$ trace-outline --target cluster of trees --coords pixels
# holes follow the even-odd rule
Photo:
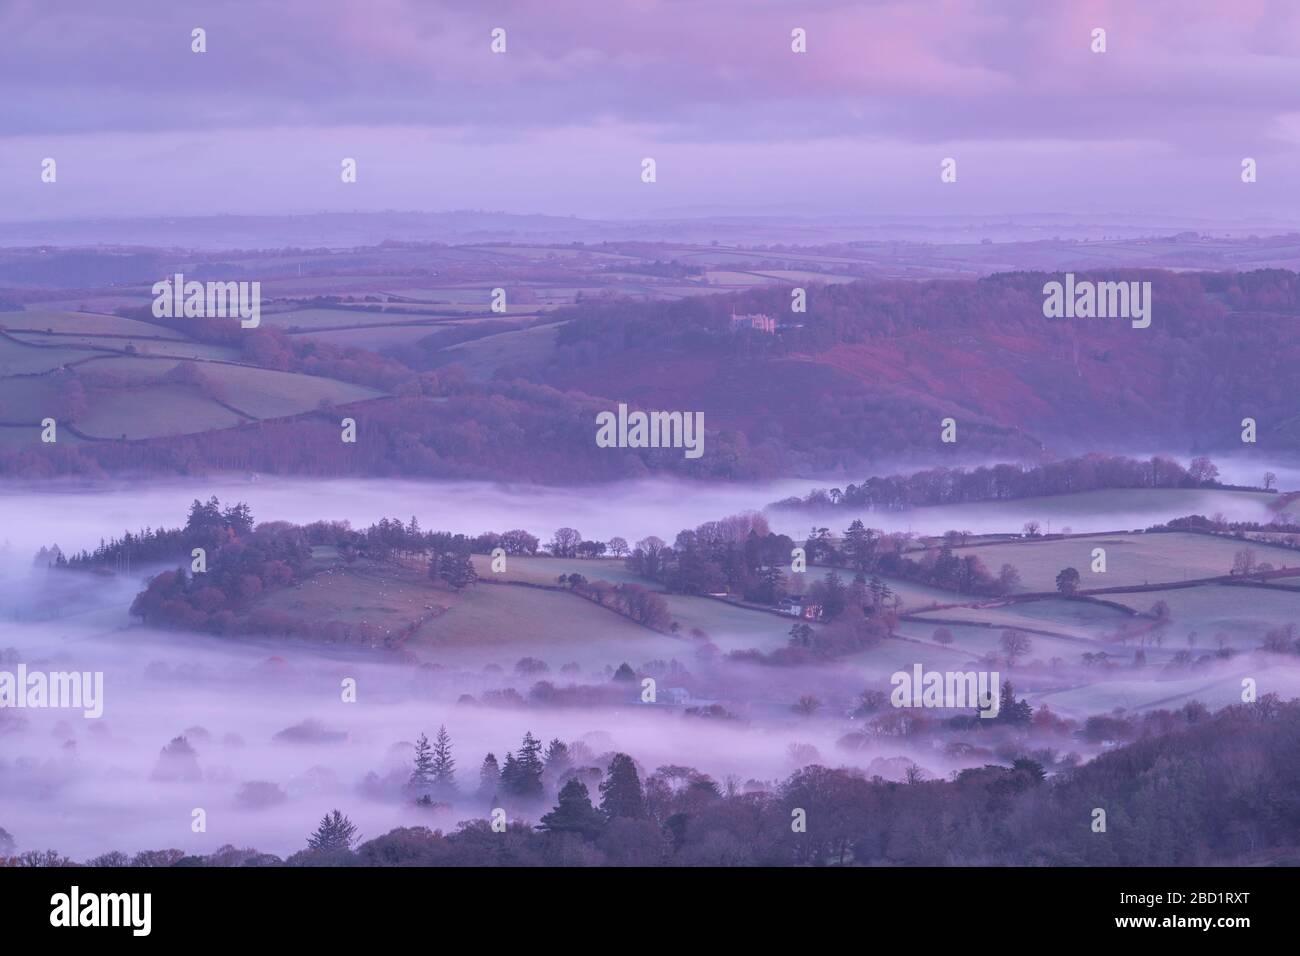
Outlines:
[[[537,552],[538,539],[521,528],[500,533],[486,532],[475,536],[422,529],[416,517],[412,516],[407,522],[397,518],[383,518],[364,530],[355,530],[347,521],[318,521],[302,526],[310,545],[334,547],[345,561],[352,561],[364,557],[377,561],[449,554],[488,554],[499,546],[512,555],[531,555]]]
[[[616,557],[625,557],[629,552],[628,542],[623,538],[616,536],[605,542],[584,539],[577,529],[566,527],[557,530],[544,548],[552,557],[596,559],[608,555]]]
[[[1146,530],[1151,533],[1186,531],[1230,536],[1243,540],[1255,540],[1275,546],[1300,549],[1300,521],[1287,514],[1281,514],[1269,523],[1245,521],[1228,521],[1221,513],[1208,518],[1202,515],[1191,515],[1173,519],[1165,523],[1151,526]]]
[[[1012,565],[1004,562],[995,575],[976,554],[959,555],[954,547],[960,533],[950,533],[939,547],[921,550],[919,560],[908,555],[911,535],[898,533],[888,534],[867,526],[859,519],[854,519],[837,542],[826,527],[813,528],[805,544],[808,561],[853,570],[857,576],[877,574],[904,579],[964,594],[990,596],[1006,594],[1020,582],[1019,571]],[[881,586],[874,583],[870,586],[875,591]]]
[[[215,495],[206,502],[194,501],[185,528],[129,534],[67,561],[67,567],[119,567],[125,561],[189,559],[192,548],[203,548],[202,568],[181,566],[154,576],[134,601],[130,612],[152,625],[226,634],[248,632],[317,636],[330,642],[391,643],[401,640],[421,622],[412,622],[400,633],[381,632],[375,625],[301,620],[263,608],[250,609],[250,604],[261,593],[299,583],[311,573],[312,547],[333,547],[346,565],[362,559],[380,562],[426,558],[428,578],[460,590],[478,580],[470,555],[502,547],[512,554],[535,554],[539,540],[522,529],[471,536],[422,529],[414,516],[408,521],[384,518],[364,530],[353,529],[348,522],[317,521],[301,527],[284,521],[255,524],[249,507],[241,502],[223,509]]]
[[[121,538],[103,539],[94,551],[82,551],[59,563],[71,569],[85,570],[104,569],[124,570],[133,565],[168,562],[189,557],[193,548],[201,548],[212,552],[250,533],[254,524],[252,513],[247,504],[239,502],[222,509],[219,501],[214,495],[206,503],[195,499],[191,506],[185,526],[178,529],[146,528],[136,532],[125,532]]]
[[[438,730],[434,742],[430,743],[427,735],[422,732],[415,742],[414,764],[408,784],[408,789],[417,802],[428,804],[435,802],[450,802],[457,797],[458,791],[455,779],[455,762],[450,735],[443,724]]]
[[[312,551],[300,527],[279,523],[268,523],[207,551],[205,571],[192,573],[184,566],[155,575],[133,601],[130,612],[150,625],[231,634],[256,625],[252,621],[241,623],[239,615],[261,592],[291,585],[303,579]]]
[[[117,852],[87,862],[93,865],[274,865],[398,866],[641,865],[787,866],[850,865],[1180,866],[1264,863],[1295,858],[1300,805],[1300,703],[1266,695],[1255,703],[1232,706],[1212,715],[1199,705],[1144,715],[1142,719],[1099,717],[1084,732],[1095,740],[1131,740],[1082,765],[1063,764],[1049,777],[1042,760],[1025,753],[936,780],[918,769],[899,784],[852,769],[808,764],[777,784],[719,782],[691,767],[663,766],[646,776],[626,754],[613,755],[605,768],[573,773],[561,784],[555,805],[531,824],[516,818],[502,832],[485,819],[468,821],[447,833],[419,826],[399,828],[356,846],[355,826],[339,811],[327,815],[302,851],[283,861],[251,849],[225,848],[208,857],[183,857],[182,851],[157,851],[132,858]],[[71,864],[54,850],[13,858],[17,865]],[[1097,829],[1097,807],[1105,811],[1104,830]],[[1232,786],[1206,786],[1206,780],[1231,781]]]
[[[791,497],[776,503],[777,507],[824,509],[840,506],[895,511],[921,506],[1015,499],[1111,489],[1164,488],[1222,488],[1217,467],[1206,457],[1194,458],[1186,468],[1171,458],[1159,456],[1146,460],[1103,454],[1092,454],[1034,466],[1007,463],[970,469],[942,467],[920,471],[906,476],[871,477],[858,484],[848,484],[843,488],[815,489],[803,497]]]
[[[631,551],[626,561],[627,568],[640,576],[659,582],[672,592],[686,594],[733,594],[753,602],[774,606],[788,593],[788,583],[782,567],[789,568],[794,542],[787,536],[772,533],[765,518],[757,512],[748,512],[680,531],[671,547],[656,536],[641,539]]]

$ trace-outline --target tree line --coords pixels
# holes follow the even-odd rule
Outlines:
[[[689,766],[662,766],[647,774],[629,754],[611,754],[598,766],[570,768],[547,811],[512,809],[508,823],[494,827],[490,817],[467,820],[449,832],[412,824],[360,843],[355,826],[341,810],[331,811],[306,838],[304,849],[284,859],[249,848],[224,847],[207,856],[186,856],[181,850],[153,850],[130,856],[117,851],[86,861],[88,865],[422,866],[824,866],[829,865],[1182,866],[1266,863],[1295,858],[1300,806],[1300,701],[1282,702],[1268,695],[1209,715],[1203,706],[1156,712],[1144,719],[1142,735],[1089,761],[1050,773],[1029,754],[956,772],[946,780],[908,772],[906,782],[893,782],[852,768],[807,764],[777,783],[715,779]],[[534,737],[515,758],[518,787],[534,788],[538,763],[547,768]],[[26,852],[0,861],[22,866],[76,865],[54,850]],[[1233,781],[1232,786],[1206,786],[1206,780]],[[494,787],[505,787],[499,775],[487,775]],[[1096,809],[1104,810],[1104,829],[1098,829]]]
[[[900,475],[876,477],[830,489],[814,489],[803,497],[793,496],[773,504],[786,509],[832,509],[837,507],[899,511],[915,507],[997,500],[1011,500],[1100,490],[1154,488],[1241,488],[1220,483],[1218,469],[1208,457],[1195,457],[1186,468],[1170,457],[1155,456],[1148,460],[1096,453],[1032,466],[1008,463],[970,469],[941,467]]]

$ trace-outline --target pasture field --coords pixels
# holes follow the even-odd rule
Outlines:
[[[624,583],[635,583],[652,590],[661,590],[656,583],[639,577],[625,568],[622,559],[598,559],[594,560],[519,556],[506,556],[506,571],[499,573],[491,572],[491,558],[486,555],[473,555],[474,567],[481,578],[497,581],[520,582],[550,586],[557,586],[557,577],[577,572],[589,580],[604,580],[615,584]]]
[[[240,353],[232,348],[185,340],[132,340],[120,343],[116,340],[87,338],[74,340],[79,344],[83,344],[99,349],[125,349],[128,344],[134,346],[136,355],[147,358],[169,358],[234,362],[240,361]]]
[[[552,351],[560,323],[501,333],[452,346],[440,352],[449,362],[463,366],[470,376],[482,380],[489,379],[497,368],[517,362],[535,361],[543,358]]]
[[[423,574],[413,569],[392,565],[377,565],[364,560],[350,566],[334,565],[323,570],[294,587],[268,592],[257,600],[256,606],[325,624],[334,621],[356,625],[364,623],[373,624],[386,633],[394,632],[444,603],[444,592],[434,587]]]
[[[112,314],[121,309],[152,305],[153,297],[148,287],[144,287],[138,292],[118,292],[116,286],[112,292],[103,291],[91,293],[79,298],[63,300],[48,300],[41,303],[42,310],[87,313]]]
[[[56,417],[63,404],[60,390],[51,375],[38,377],[0,378],[0,422],[12,424],[25,423],[38,424],[45,417]]]
[[[691,641],[657,633],[579,596],[516,586],[481,583],[459,594],[429,586],[430,602],[448,606],[446,611],[423,625],[404,647],[422,659],[443,663],[483,664],[491,660],[509,672],[517,660],[528,655],[546,661],[554,672],[569,661],[579,663],[585,673],[627,661],[634,666],[650,660],[691,659],[693,648]]]
[[[91,357],[94,353],[77,350],[61,346],[48,348],[42,348],[24,344],[0,336],[0,378],[19,375],[32,375],[54,370],[63,365],[84,360]]]
[[[923,646],[907,640],[887,639],[873,647],[840,659],[862,675],[862,689],[878,690],[888,694],[892,688],[889,677],[897,671],[910,671],[916,663],[922,663],[925,667],[943,670],[960,669],[972,659],[972,652],[955,644],[947,649],[936,645]]]
[[[178,385],[158,385],[154,386],[104,390],[73,423],[78,430],[93,438],[112,439],[137,439],[187,434],[204,430],[231,427],[246,420],[191,388]]]
[[[489,578],[461,592],[432,584],[418,568],[361,563],[351,566],[333,565],[294,588],[270,592],[258,599],[257,606],[320,622],[370,623],[391,634],[423,616],[431,615],[402,647],[423,661],[479,667],[494,662],[510,673],[516,660],[528,656],[541,658],[556,672],[564,663],[577,662],[585,674],[627,662],[635,666],[650,660],[692,659],[693,642],[652,631],[577,595],[490,582]],[[587,572],[596,562],[538,558],[510,558],[510,579],[553,583],[555,574],[539,571],[531,565],[582,566]],[[315,559],[332,563],[331,549],[319,549]],[[477,569],[483,575],[487,566],[476,556]]]
[[[291,333],[296,336],[345,348],[353,347],[380,351],[392,348],[399,349],[412,347],[415,343],[441,329],[462,324],[458,321],[434,324],[373,326],[357,329],[331,329],[306,331]]]
[[[681,626],[679,637],[687,637],[692,628],[700,628],[723,652],[755,648],[768,652],[787,643],[790,628],[796,620],[710,598],[662,593],[668,604],[671,618]],[[473,561],[481,579],[519,581],[555,587],[558,575],[578,572],[589,580],[604,580],[613,583],[635,583],[652,590],[660,590],[659,586],[626,570],[620,559],[581,560],[538,557],[507,557],[507,572],[494,575],[490,570],[490,557],[475,554]],[[678,648],[678,656],[691,653],[687,645],[685,650]]]
[[[1081,640],[1097,640],[1114,633],[1123,626],[1133,623],[1135,619],[1119,610],[1092,602],[1049,599],[1023,602],[988,608],[959,607],[919,613],[917,617],[924,621],[946,622],[957,621],[988,625],[993,628],[1019,628],[1047,631]],[[1142,610],[1150,609],[1149,602]]]
[[[408,322],[421,322],[428,320],[431,324],[437,322],[440,316],[403,313],[380,312],[361,310],[307,308],[281,312],[263,313],[261,319],[264,325],[289,331],[328,330],[333,328],[390,324]]]
[[[175,331],[132,319],[95,313],[65,312],[48,310],[28,310],[19,312],[0,312],[0,326],[10,330],[25,330],[37,332],[68,333],[104,336],[136,336],[150,338],[184,339],[183,335]]]
[[[862,276],[832,274],[817,272],[793,270],[758,270],[758,274],[779,282],[801,282],[835,284],[857,281],[861,280]]]
[[[1292,623],[1300,624],[1300,594],[1293,590],[1221,584],[1208,584],[1190,588],[1170,589],[1111,596],[1107,598],[1145,612],[1157,601],[1163,601],[1169,606],[1170,620],[1165,647],[1187,648],[1186,635],[1195,631],[1197,641],[1191,650],[1196,653],[1215,649],[1215,636],[1223,633],[1234,647],[1257,647],[1266,631]]]
[[[790,627],[799,622],[796,618],[752,609],[713,598],[670,594],[665,594],[672,619],[680,625],[682,635],[688,635],[692,629],[697,628],[705,632],[709,640],[725,652],[753,649],[769,652],[788,644]],[[813,629],[819,629],[821,625],[812,624]]]
[[[165,357],[151,358],[126,355],[97,355],[93,361],[78,369],[93,380],[96,375],[117,377],[123,381],[144,384],[152,383],[181,364],[182,360]]]
[[[1212,710],[1241,703],[1242,679],[1248,676],[1256,680],[1259,694],[1276,693],[1288,700],[1300,694],[1300,667],[1291,660],[1276,658],[1265,660],[1252,656],[1242,656],[1222,665],[1202,670],[1167,672],[1147,667],[1128,678],[1121,677],[1037,693],[1030,691],[1025,695],[1035,707],[1046,703],[1052,711],[1065,716],[1078,718],[1124,710],[1178,709],[1194,699],[1200,701]]]
[[[397,296],[408,305],[418,303],[437,306],[450,311],[459,306],[462,311],[498,315],[490,312],[492,289],[499,287],[506,289],[507,314],[519,311],[534,311],[546,304],[568,304],[579,290],[573,287],[557,288],[530,282],[512,282],[503,280],[470,285],[452,285],[405,289],[389,289],[382,294]],[[583,291],[594,292],[597,287],[582,287]]]
[[[0,425],[0,448],[8,450],[18,450],[40,443],[42,430],[39,423],[32,425]],[[81,439],[64,428],[58,435],[58,441],[60,445],[82,443]]]
[[[728,288],[745,288],[778,282],[778,280],[759,274],[738,271],[710,270],[705,273],[705,279],[710,286]]]
[[[1081,573],[1080,589],[1168,583],[1229,574],[1235,553],[1246,546],[1256,552],[1257,560],[1270,562],[1276,567],[1300,565],[1300,553],[1255,542],[1248,544],[1228,538],[1192,533],[1154,533],[1094,536],[1047,540],[1028,539],[1012,543],[973,546],[956,550],[958,556],[977,555],[992,573],[1008,562],[1019,570],[1021,579],[1018,591],[1054,591],[1056,575],[1064,568],[1073,567]],[[1106,549],[1106,573],[1091,572],[1092,551],[1096,548]]]
[[[277,371],[252,366],[213,364],[201,365],[203,375],[213,381],[224,394],[224,401],[256,418],[284,417],[311,411],[324,401],[339,405],[380,397],[385,394],[375,389],[331,379],[297,373]]]
[[[960,666],[978,664],[988,654],[1004,656],[999,644],[1002,628],[954,624],[943,624],[953,636],[953,643],[944,648],[933,642],[934,625],[911,621],[900,623],[898,633],[906,637],[927,642],[928,646],[914,646],[915,662],[921,662],[928,667],[953,664],[949,652],[961,655]],[[1029,634],[1030,649],[1019,660],[1019,666],[1036,661],[1049,662],[1055,657],[1069,663],[1078,663],[1082,654],[1088,651],[1111,650],[1101,645],[1093,646],[1084,642],[1037,634]]]

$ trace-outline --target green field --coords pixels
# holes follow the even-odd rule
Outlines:
[[[962,666],[981,661],[989,654],[1003,657],[999,642],[1004,628],[954,624],[943,624],[955,639],[946,649],[962,656]],[[1020,659],[1020,665],[1037,661],[1046,663],[1056,658],[1069,663],[1078,663],[1083,653],[1090,651],[1113,650],[1104,646],[1034,633],[1027,635],[1030,643],[1029,651]],[[944,661],[931,659],[939,648],[933,642],[935,625],[911,621],[900,624],[899,633],[906,637],[927,642],[932,646],[916,651],[921,655],[918,659],[930,666],[937,666]]]
[[[32,375],[54,370],[65,364],[83,361],[93,354],[85,351],[80,351],[62,346],[46,348],[41,348],[16,342],[6,338],[0,338],[0,378],[18,375]]]
[[[1166,583],[1224,575],[1230,573],[1235,552],[1247,547],[1256,552],[1257,560],[1270,562],[1276,567],[1300,565],[1300,553],[1255,542],[1245,543],[1226,538],[1192,533],[1157,533],[1095,536],[974,546],[957,549],[958,556],[976,555],[994,575],[1003,563],[1010,563],[1020,571],[1021,581],[1018,590],[1035,592],[1055,590],[1055,577],[1064,568],[1073,567],[1080,572],[1082,589]],[[1091,572],[1092,552],[1097,547],[1106,551],[1106,573]]]
[[[233,350],[177,338],[146,340],[99,337],[89,332],[85,335],[53,336],[42,333],[34,336],[58,346],[43,349],[0,337],[0,423],[35,426],[45,417],[63,418],[68,409],[61,393],[62,381],[47,373],[70,364],[88,392],[83,410],[75,411],[71,425],[91,439],[140,439],[178,435],[229,427],[247,420],[286,417],[313,411],[325,403],[341,406],[382,396],[381,391],[332,379],[221,361],[236,354]],[[195,386],[162,382],[162,378],[187,360],[197,360],[199,373],[212,384],[210,394]],[[144,327],[138,323],[109,316],[80,315],[98,330]],[[20,446],[38,433],[22,427],[5,433],[6,447]],[[55,324],[71,320],[65,313],[8,313],[36,318]],[[136,344],[138,355],[123,354],[127,344]],[[74,436],[66,428],[58,440],[71,440]],[[221,401],[246,414],[242,415],[221,405]]]
[[[718,599],[664,593],[672,617],[680,626],[679,637],[686,637],[693,628],[702,629],[723,652],[755,648],[769,651],[786,644],[794,619],[729,603]],[[501,575],[490,572],[490,558],[477,554],[473,559],[479,575],[486,579],[517,581],[554,587],[560,574],[580,573],[589,580],[604,580],[613,583],[633,583],[652,590],[661,590],[660,586],[627,571],[619,559],[580,560],[539,557],[507,557],[507,571]]]
[[[627,570],[622,559],[598,559],[554,558],[542,556],[506,556],[506,571],[498,573],[491,572],[491,558],[485,555],[473,555],[473,561],[477,572],[481,578],[503,581],[517,581],[556,587],[559,575],[579,573],[589,580],[603,580],[615,583],[635,583],[652,590],[662,590],[655,582],[648,581]]]
[[[1165,601],[1170,611],[1169,635],[1164,642],[1178,649],[1187,648],[1186,635],[1195,631],[1198,640],[1193,650],[1200,652],[1213,649],[1215,635],[1223,633],[1234,647],[1258,647],[1266,630],[1292,623],[1300,624],[1300,594],[1289,590],[1232,585],[1210,584],[1190,588],[1161,590],[1114,596],[1110,598],[1135,609],[1148,610],[1156,601]]]
[[[922,620],[940,622],[956,621],[983,624],[997,628],[1019,628],[1044,631],[1085,640],[1096,640],[1113,633],[1135,619],[1122,611],[1092,602],[1048,599],[984,608],[959,607],[921,613],[916,616]],[[1140,609],[1146,611],[1154,600]]]
[[[1148,676],[1109,680],[1027,695],[1035,706],[1046,704],[1056,713],[1076,717],[1111,712],[1119,708],[1129,712],[1159,708],[1176,709],[1195,699],[1214,709],[1241,702],[1241,679],[1245,676],[1261,677],[1261,668],[1241,660],[1224,672],[1193,674],[1172,679],[1153,680]],[[1265,693],[1274,685],[1288,697],[1297,693],[1297,683],[1294,673],[1278,673],[1265,678],[1258,692]]]
[[[230,427],[241,423],[244,419],[194,390],[179,385],[160,385],[143,388],[113,389],[88,405],[87,411],[75,420],[74,425],[80,431],[93,438],[114,439],[120,438],[135,439],[187,434],[210,429]]]
[[[554,324],[501,333],[452,346],[439,353],[448,361],[463,366],[472,377],[479,379],[488,379],[497,368],[517,362],[530,362],[540,360],[552,352],[560,324]]]
[[[184,339],[183,335],[168,329],[140,321],[102,314],[53,311],[28,310],[20,312],[0,312],[0,326],[9,330],[27,330],[39,332],[76,333],[110,336],[138,336],[148,338],[161,338]]]
[[[13,424],[24,423],[38,424],[44,417],[58,417],[58,412],[63,403],[56,384],[50,376],[37,377],[7,378],[0,379],[0,422]]]
[[[323,402],[340,405],[376,398],[384,394],[377,390],[332,379],[296,373],[278,371],[250,366],[211,363],[200,366],[203,375],[215,383],[229,404],[256,418],[268,418],[290,416],[313,410]]]
[[[408,325],[376,326],[357,329],[333,329],[292,333],[297,336],[346,348],[352,347],[375,350],[407,347],[445,327],[445,325]]]
[[[753,649],[769,652],[788,644],[790,628],[797,622],[795,618],[744,607],[713,598],[678,595],[665,595],[672,617],[681,627],[681,633],[687,634],[695,627],[705,632],[709,640],[725,652]]]
[[[356,310],[308,308],[283,312],[263,313],[261,318],[264,325],[287,330],[324,330],[343,327],[382,325],[419,322],[435,326],[441,320],[440,316],[392,312],[381,312]]]
[[[424,659],[446,663],[483,663],[486,656],[508,670],[518,659],[529,655],[546,661],[554,672],[570,661],[578,663],[585,673],[626,661],[636,666],[649,660],[690,660],[694,649],[689,641],[657,633],[576,595],[509,585],[484,584],[475,585],[458,596],[440,592],[435,599],[450,606],[445,613],[424,624],[406,648]]]

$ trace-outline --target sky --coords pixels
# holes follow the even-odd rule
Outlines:
[[[729,214],[1009,214],[1035,212],[1170,212],[1227,220],[1265,216],[1291,222],[1300,194],[1300,5],[1288,0],[902,0],[275,0],[133,0],[127,5],[91,0],[0,0],[0,34],[8,39],[0,67],[0,220],[13,221],[149,215],[475,209],[605,218]],[[1257,160],[1258,182],[1241,183],[1242,158]],[[957,159],[957,182],[940,182],[940,163]],[[342,159],[357,160],[357,182],[341,182]],[[207,53],[191,52],[191,30],[206,30]],[[57,182],[41,182],[42,160],[56,159]],[[791,31],[806,30],[807,53],[793,53]],[[656,182],[642,182],[642,159],[656,160]],[[1106,29],[1106,53],[1091,51],[1095,28]],[[495,28],[505,29],[506,53],[491,52]]]

